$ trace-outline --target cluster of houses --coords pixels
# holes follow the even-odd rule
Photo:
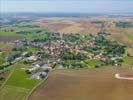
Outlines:
[[[12,43],[14,44],[21,47],[24,46],[31,48],[29,47],[35,47],[39,48],[40,47],[41,49],[35,52],[32,52],[32,54],[28,54],[28,52],[24,51],[21,52],[13,55],[7,59],[7,62],[17,62],[17,61],[22,59],[28,62],[32,62],[32,67],[29,68],[25,71],[33,76],[30,77],[38,79],[42,79],[46,77],[49,71],[50,72],[54,68],[56,64],[60,64],[61,60],[62,60],[61,57],[64,52],[69,51],[73,53],[79,53],[87,56],[88,58],[89,59],[94,60],[98,60],[107,61],[105,60],[109,58],[107,58],[103,51],[100,51],[100,52],[96,54],[93,52],[89,52],[85,50],[84,51],[84,47],[89,48],[97,48],[95,44],[95,38],[91,38],[91,39],[84,43],[78,43],[74,42],[66,41],[61,38],[60,40],[56,40],[42,41],[31,41],[24,39],[17,40],[14,42]],[[112,57],[110,60],[114,61],[116,66],[118,65],[118,60],[122,58],[118,57]],[[49,55],[50,57],[50,58],[47,62],[42,60],[42,55]]]
[[[52,71],[53,68],[52,67],[50,64],[42,63],[44,62],[38,60],[36,61],[32,64],[32,67],[26,70],[26,73],[31,74],[31,78],[33,78],[41,80],[45,78],[48,74],[51,70]]]
[[[55,64],[47,62],[42,61],[40,57],[41,57],[42,54],[44,54],[44,52],[38,51],[29,56],[24,58],[24,60],[28,62],[32,62],[32,66],[27,69],[26,68],[26,73],[31,74],[31,78],[33,78],[41,80],[45,78],[48,74],[48,72],[53,71],[51,70],[55,67],[53,65]]]

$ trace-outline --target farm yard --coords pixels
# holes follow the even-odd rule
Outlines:
[[[29,100],[53,100],[54,97],[54,100],[132,100],[133,98],[133,94],[132,96],[133,90],[133,81],[129,80],[123,80],[115,79],[115,73],[121,72],[125,72],[127,73],[132,72],[128,69],[124,68],[106,67],[102,67],[104,68],[92,69],[88,69],[70,70],[56,70],[51,73],[50,72],[49,78],[47,81],[37,88],[29,98]]]

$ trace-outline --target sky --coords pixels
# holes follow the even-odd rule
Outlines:
[[[0,0],[0,12],[56,12],[61,13],[59,12],[68,13],[133,13],[133,0]]]

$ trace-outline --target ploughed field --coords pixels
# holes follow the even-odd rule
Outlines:
[[[43,83],[40,87],[37,88],[29,98],[29,100],[133,100],[133,81],[129,80],[122,80],[116,79],[114,75],[117,73],[122,73],[122,72],[126,73],[133,72],[128,69],[124,68],[116,68],[108,67],[106,68],[88,69],[70,70],[56,70],[51,73],[47,81]]]

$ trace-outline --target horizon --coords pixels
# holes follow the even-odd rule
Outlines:
[[[1,0],[1,13],[77,13],[90,14],[94,13],[95,14],[133,14],[133,1],[127,0],[94,0],[95,1],[89,0],[70,0],[67,1],[63,0],[37,0],[39,1],[31,0],[25,0],[21,1],[13,0]]]

